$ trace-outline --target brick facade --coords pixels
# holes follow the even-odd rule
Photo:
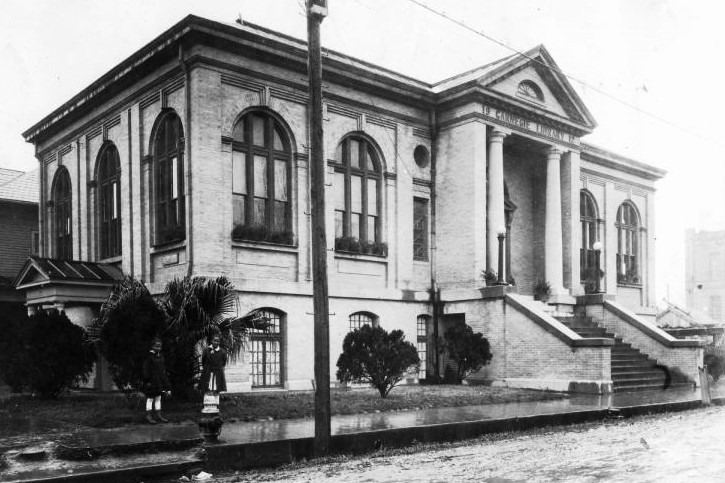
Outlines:
[[[578,190],[590,186],[603,210],[607,291],[617,293],[617,283],[610,281],[616,244],[612,203],[630,198],[643,212],[643,277],[636,303],[649,305],[653,286],[651,236],[653,184],[664,172],[580,143],[580,137],[593,130],[595,122],[564,78],[542,79],[524,56],[502,65],[495,63],[432,86],[339,54],[329,53],[324,69],[324,149],[328,163],[326,187],[332,373],[352,313],[362,311],[374,314],[385,329],[402,329],[412,342],[416,341],[416,317],[431,314],[430,290],[473,290],[479,298],[444,300],[447,314],[463,313],[468,324],[488,337],[494,349],[494,361],[481,373],[484,378],[525,387],[568,389],[571,383],[607,384],[607,348],[570,346],[503,301],[481,299],[482,273],[487,267],[487,221],[491,214],[486,192],[491,183],[505,183],[509,203],[515,205],[510,230],[510,266],[520,294],[531,294],[536,281],[545,277],[544,251],[562,249],[565,287],[575,296],[583,291],[578,274]],[[187,275],[228,276],[237,288],[240,315],[254,309],[270,309],[281,315],[282,327],[282,388],[309,389],[313,378],[310,219],[307,110],[306,44],[253,26],[232,27],[190,16],[117,67],[118,80],[100,79],[24,135],[36,145],[41,169],[42,255],[55,256],[52,182],[61,165],[69,171],[72,187],[73,258],[110,262],[147,283],[153,293],[160,293],[166,280]],[[232,240],[234,127],[238,120],[253,111],[274,117],[290,146],[289,195],[292,244]],[[387,254],[353,254],[334,249],[335,154],[344,137],[352,135],[366,140],[380,162],[378,205],[379,239],[387,245]],[[153,147],[159,120],[169,112],[179,116],[183,131],[183,190],[186,215],[183,240],[159,245],[155,214],[156,169]],[[98,202],[96,160],[107,143],[115,144],[120,158],[122,256],[109,260],[98,260]],[[559,248],[545,245],[546,150],[554,146],[564,154],[561,173],[563,245]],[[413,260],[413,199],[430,199],[429,260]],[[509,71],[520,81],[535,79],[546,94],[535,116],[532,104],[501,81]],[[489,138],[494,127],[508,132],[503,145],[503,179],[489,179]],[[227,371],[230,390],[251,389],[249,350]],[[428,162],[417,162],[413,155],[417,146],[434,155]],[[543,46],[528,53],[554,66]]]

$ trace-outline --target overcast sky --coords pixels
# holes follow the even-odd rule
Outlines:
[[[719,53],[725,16],[725,3],[713,0],[495,0],[419,0],[470,27],[521,51],[543,43],[597,120],[598,128],[583,140],[667,170],[668,176],[658,184],[656,199],[658,295],[684,302],[684,229],[689,228],[716,230],[725,228],[725,170],[722,163],[725,97],[715,85],[723,79]],[[81,0],[2,0],[0,31],[0,167],[28,170],[37,166],[31,146],[22,140],[22,132],[189,13],[232,24],[240,13],[244,20],[303,39],[307,36],[302,0],[171,0],[125,0],[121,2]],[[510,50],[437,16],[408,0],[329,0],[329,15],[322,24],[322,45],[426,81],[436,81],[511,54]],[[596,91],[602,91],[648,114],[640,112]]]

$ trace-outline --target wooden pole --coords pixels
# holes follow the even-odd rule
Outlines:
[[[330,413],[330,372],[328,283],[327,278],[327,249],[325,219],[325,188],[324,179],[325,167],[323,147],[321,60],[320,25],[325,14],[319,7],[319,1],[307,0],[309,102],[310,138],[311,205],[313,293],[314,330],[315,415],[314,453],[317,457],[329,454],[331,430]]]

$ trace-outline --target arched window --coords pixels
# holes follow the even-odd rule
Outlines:
[[[234,239],[257,240],[288,244],[293,244],[292,224],[291,189],[291,152],[290,143],[280,122],[267,112],[255,111],[244,115],[236,124],[233,131],[232,176]]]
[[[65,167],[60,167],[57,172],[54,179],[52,195],[54,215],[55,258],[69,260],[73,258],[72,239],[72,199],[71,180],[68,171]]]
[[[424,380],[427,376],[427,355],[429,331],[428,327],[430,319],[431,319],[429,315],[419,315],[417,318],[417,349],[420,362],[420,367],[418,376],[419,380]]]
[[[364,325],[370,325],[371,327],[375,327],[379,325],[377,316],[371,313],[365,312],[357,312],[349,315],[349,329],[351,332],[355,330],[359,329]]]
[[[362,136],[354,135],[345,138],[338,146],[335,157],[333,185],[334,189],[335,233],[336,239],[348,239],[355,242],[363,242],[380,246],[381,242],[382,169],[380,160],[371,142]],[[374,254],[385,255],[384,249],[373,250]],[[337,249],[351,251],[361,251],[346,247]]]
[[[617,214],[617,220],[616,224],[618,235],[617,268],[617,281],[621,284],[637,285],[641,283],[639,271],[639,231],[640,223],[639,216],[635,207],[630,202],[624,202],[619,208]]]
[[[592,269],[595,269],[596,263],[594,244],[599,240],[598,225],[598,213],[596,203],[593,197],[588,191],[582,190],[580,193],[580,210],[581,232],[580,265],[580,279],[584,281],[593,277]]]
[[[108,144],[102,150],[98,159],[96,175],[97,187],[97,205],[99,258],[104,259],[121,255],[122,251],[121,245],[120,182],[120,163],[118,151],[114,144]]]
[[[178,241],[185,239],[184,155],[184,141],[183,128],[179,116],[170,111],[160,120],[156,130],[153,146],[156,236],[156,243],[160,244]]]
[[[284,337],[283,314],[275,309],[262,309],[257,312],[270,324],[266,329],[250,329],[251,381],[253,388],[274,387],[281,387],[283,379],[283,369],[282,362],[284,358],[283,335]]]
[[[532,81],[528,80],[524,80],[518,85],[517,94],[527,97],[535,99],[539,101],[544,101],[544,97],[543,93],[541,89],[537,84]]]

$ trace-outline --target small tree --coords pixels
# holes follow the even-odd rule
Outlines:
[[[720,354],[712,353],[708,353],[704,355],[704,364],[708,367],[708,372],[712,377],[716,383],[725,371],[725,358]]]
[[[108,362],[110,375],[117,387],[128,392],[140,390],[142,383],[142,365],[154,337],[161,333],[164,327],[164,316],[163,312],[144,284],[131,277],[127,277],[115,286],[101,308],[100,313],[95,325],[100,328],[99,350]]]
[[[459,383],[469,375],[489,363],[492,357],[488,340],[480,333],[474,333],[471,327],[461,321],[454,324],[444,333],[444,340],[441,345],[442,349],[446,351],[451,359],[457,363],[457,379]]]
[[[372,327],[367,324],[347,334],[343,343],[343,351],[337,362],[337,379],[343,383],[352,382],[366,382],[378,390],[382,398],[386,398],[388,394],[404,377],[409,370],[414,367],[417,372],[420,365],[420,360],[416,348],[412,343],[405,341],[403,331],[399,330],[394,330],[389,333],[380,327]]]
[[[72,323],[65,314],[56,310],[37,312],[28,318],[25,345],[27,349],[28,375],[30,388],[44,397],[56,398],[67,388],[82,381],[87,382],[95,360],[95,356],[84,329]]]

